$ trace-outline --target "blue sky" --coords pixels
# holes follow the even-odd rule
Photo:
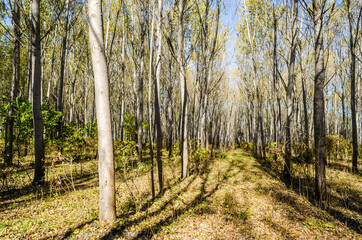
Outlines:
[[[224,0],[223,3],[223,7],[225,7],[225,9],[223,9],[223,14],[221,20],[224,26],[225,27],[229,27],[230,31],[230,37],[228,42],[226,51],[228,55],[228,69],[232,69],[237,68],[236,62],[235,51],[234,49],[237,38],[236,29],[237,23],[239,18],[238,11],[238,7],[240,3],[240,0]]]

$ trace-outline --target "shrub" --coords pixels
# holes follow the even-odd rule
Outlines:
[[[205,173],[210,159],[211,159],[211,155],[209,151],[208,151],[204,148],[198,148],[192,155],[193,163],[192,161],[193,165],[192,167],[194,171],[198,174],[202,174]]]
[[[332,155],[335,159],[339,156],[338,155],[341,157],[346,154],[350,151],[350,147],[345,140],[342,135],[330,135],[325,137],[325,141],[326,153],[330,161]]]

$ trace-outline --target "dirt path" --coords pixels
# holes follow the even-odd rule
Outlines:
[[[282,182],[269,174],[261,164],[250,155],[237,150],[229,153],[227,158],[215,160],[201,177],[192,176],[180,184],[170,188],[162,199],[157,201],[145,211],[136,214],[130,218],[114,232],[105,237],[120,236],[125,238],[164,239],[362,239],[362,236],[358,234],[325,212],[314,206],[303,197],[286,188]]]

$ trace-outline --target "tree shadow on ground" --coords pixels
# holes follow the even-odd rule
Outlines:
[[[336,219],[345,224],[352,230],[362,235],[362,222],[347,215],[338,209],[342,208],[356,213],[360,216],[362,215],[361,206],[362,206],[362,202],[360,198],[360,192],[352,190],[346,191],[345,186],[338,184],[334,184],[327,182],[327,186],[337,192],[343,192],[347,197],[342,198],[329,191],[328,200],[324,209],[328,213]],[[287,187],[299,195],[303,196],[312,204],[317,207],[321,206],[315,201],[314,182],[314,178],[303,176],[304,177],[297,176],[299,177],[292,176],[291,183],[290,185],[286,184]],[[305,209],[310,207],[298,200],[297,197],[289,194],[277,187],[273,186],[264,189],[264,193],[268,193],[271,192],[273,197],[277,201],[284,203],[290,206],[301,214],[305,216]],[[258,164],[254,165],[270,176],[276,179],[281,179],[282,173],[272,166],[274,163],[268,159],[263,159],[256,157]],[[322,219],[326,216],[318,215],[318,218]]]
[[[75,190],[82,190],[91,188],[95,185],[89,183],[97,178],[97,174],[86,173],[81,175],[75,175],[73,178],[73,183],[68,182],[66,183],[63,182],[57,183],[58,187],[53,186],[51,182],[46,182],[45,184],[36,186],[32,185],[27,185],[17,189],[13,189],[5,191],[0,192],[0,199],[1,207],[0,212],[6,211],[10,207],[15,204],[16,205],[26,204],[27,203],[40,198],[45,199],[53,196],[56,194],[62,195]],[[17,199],[27,197],[24,199]],[[67,184],[67,186],[64,185]],[[74,183],[74,189],[73,185]]]
[[[113,229],[108,233],[100,239],[113,239],[117,236],[121,236],[130,239],[149,239],[160,231],[161,231],[162,227],[167,226],[173,223],[180,216],[204,202],[208,198],[212,196],[218,189],[221,183],[223,183],[227,178],[228,173],[229,173],[234,165],[230,164],[228,169],[223,173],[223,177],[219,180],[211,190],[207,191],[206,187],[210,174],[210,167],[211,162],[202,170],[203,174],[199,176],[202,180],[201,184],[199,188],[200,193],[195,196],[192,201],[188,203],[183,207],[175,209],[169,213],[164,217],[153,224],[145,228],[140,232],[126,232],[125,230],[129,227],[137,224],[147,219],[163,214],[164,210],[176,200],[179,199],[180,194],[186,192],[198,176],[196,175],[191,176],[187,185],[176,192],[156,210],[150,213],[145,212],[142,216],[132,220],[127,220],[119,226]],[[142,209],[146,211],[147,207]],[[146,206],[148,204],[143,204]]]
[[[345,165],[345,164],[338,162],[332,161],[334,162],[330,162],[326,165],[330,168],[332,168],[332,169],[341,171],[358,176],[362,176],[362,172],[361,171],[357,172],[353,172],[351,171],[351,167]]]

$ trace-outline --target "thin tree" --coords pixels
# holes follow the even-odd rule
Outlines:
[[[134,79],[138,82],[137,97],[138,101],[137,110],[137,124],[138,130],[137,134],[138,140],[138,158],[140,162],[142,161],[143,141],[143,121],[144,103],[143,99],[144,77],[144,66],[145,50],[145,46],[144,44],[146,35],[146,31],[145,8],[144,3],[140,2],[141,3],[140,10],[140,37],[139,48],[137,52],[137,59],[138,63],[137,74],[137,79]]]
[[[18,93],[20,73],[20,39],[21,35],[20,22],[20,0],[15,0],[13,4],[13,15],[12,15],[14,31],[13,42],[14,45],[13,50],[13,68],[11,86],[11,101],[15,103]],[[5,132],[5,165],[13,165],[13,128],[14,124],[13,113],[13,108],[11,105],[8,112],[8,120],[6,124]]]
[[[325,142],[324,140],[325,136],[325,119],[324,88],[325,76],[324,53],[323,39],[324,23],[324,16],[326,0],[313,0],[313,10],[314,32],[315,64],[315,79],[314,102],[313,104],[314,108],[314,115],[313,119],[314,123],[315,159],[315,180],[316,200],[321,204],[326,198],[327,193],[326,186],[326,173]]]
[[[291,162],[292,152],[291,145],[292,147],[291,141],[292,141],[291,137],[291,133],[293,114],[294,110],[293,99],[293,92],[295,85],[295,78],[296,80],[295,71],[295,64],[297,45],[297,36],[298,14],[298,0],[293,0],[293,4],[292,33],[291,44],[290,58],[288,66],[288,84],[286,90],[287,115],[286,128],[286,140],[285,144],[286,144],[285,152],[286,154],[284,168],[284,178],[289,185],[291,182]]]
[[[154,0],[151,1],[152,9],[152,20],[151,29],[150,50],[149,68],[148,97],[148,129],[149,145],[151,161],[151,184],[152,198],[155,198],[154,176],[154,154],[153,148],[152,127],[152,107],[151,109],[152,103],[152,84],[154,67],[153,66],[153,62],[154,34],[154,28],[155,8],[155,4]]]
[[[41,106],[41,47],[40,24],[40,0],[32,0],[29,9],[31,18],[31,81],[33,84],[33,114],[34,136],[35,165],[35,168],[33,184],[39,184],[44,182],[45,171],[44,166],[44,144],[43,133],[44,129],[43,124]]]
[[[98,142],[99,164],[99,215],[100,220],[104,220],[112,222],[116,221],[115,192],[114,159],[113,152],[113,146],[112,131],[110,107],[109,96],[109,89],[107,65],[104,45],[103,32],[102,9],[102,0],[89,0],[88,3],[89,25],[89,39],[91,51],[93,70],[94,74],[95,90],[96,108],[98,127]]]
[[[63,97],[64,83],[65,67],[66,53],[67,47],[68,29],[69,9],[69,0],[67,0],[65,4],[66,4],[66,17],[64,25],[64,31],[62,41],[61,63],[60,70],[59,87],[58,104],[57,109],[58,111],[63,113]],[[58,135],[60,138],[62,127],[62,118],[61,118],[58,124]]]
[[[159,192],[162,193],[163,191],[163,180],[162,157],[162,132],[161,125],[160,106],[159,102],[160,96],[160,87],[161,69],[161,65],[162,43],[162,18],[163,4],[163,0],[158,0],[158,9],[157,32],[157,45],[156,64],[156,68],[155,91],[155,116],[156,132],[157,142],[156,140],[157,150],[156,156],[157,158],[158,175],[159,185]]]
[[[186,80],[185,61],[184,38],[184,29],[183,25],[184,13],[184,8],[187,0],[179,0],[179,4],[178,27],[178,42],[179,48],[178,61],[180,69],[180,75],[181,101],[181,131],[180,135],[181,159],[182,167],[181,178],[187,177],[188,173],[188,159],[187,136],[187,84]]]
[[[351,101],[352,135],[352,147],[353,145],[352,154],[352,172],[358,172],[358,129],[357,124],[356,103],[356,46],[358,42],[359,38],[359,31],[362,9],[362,7],[360,8],[357,22],[356,23],[356,31],[354,31],[353,27],[354,22],[353,15],[351,7],[351,1],[347,0],[347,6],[349,26],[349,39],[350,43],[349,43],[351,62],[350,69],[351,91]]]

